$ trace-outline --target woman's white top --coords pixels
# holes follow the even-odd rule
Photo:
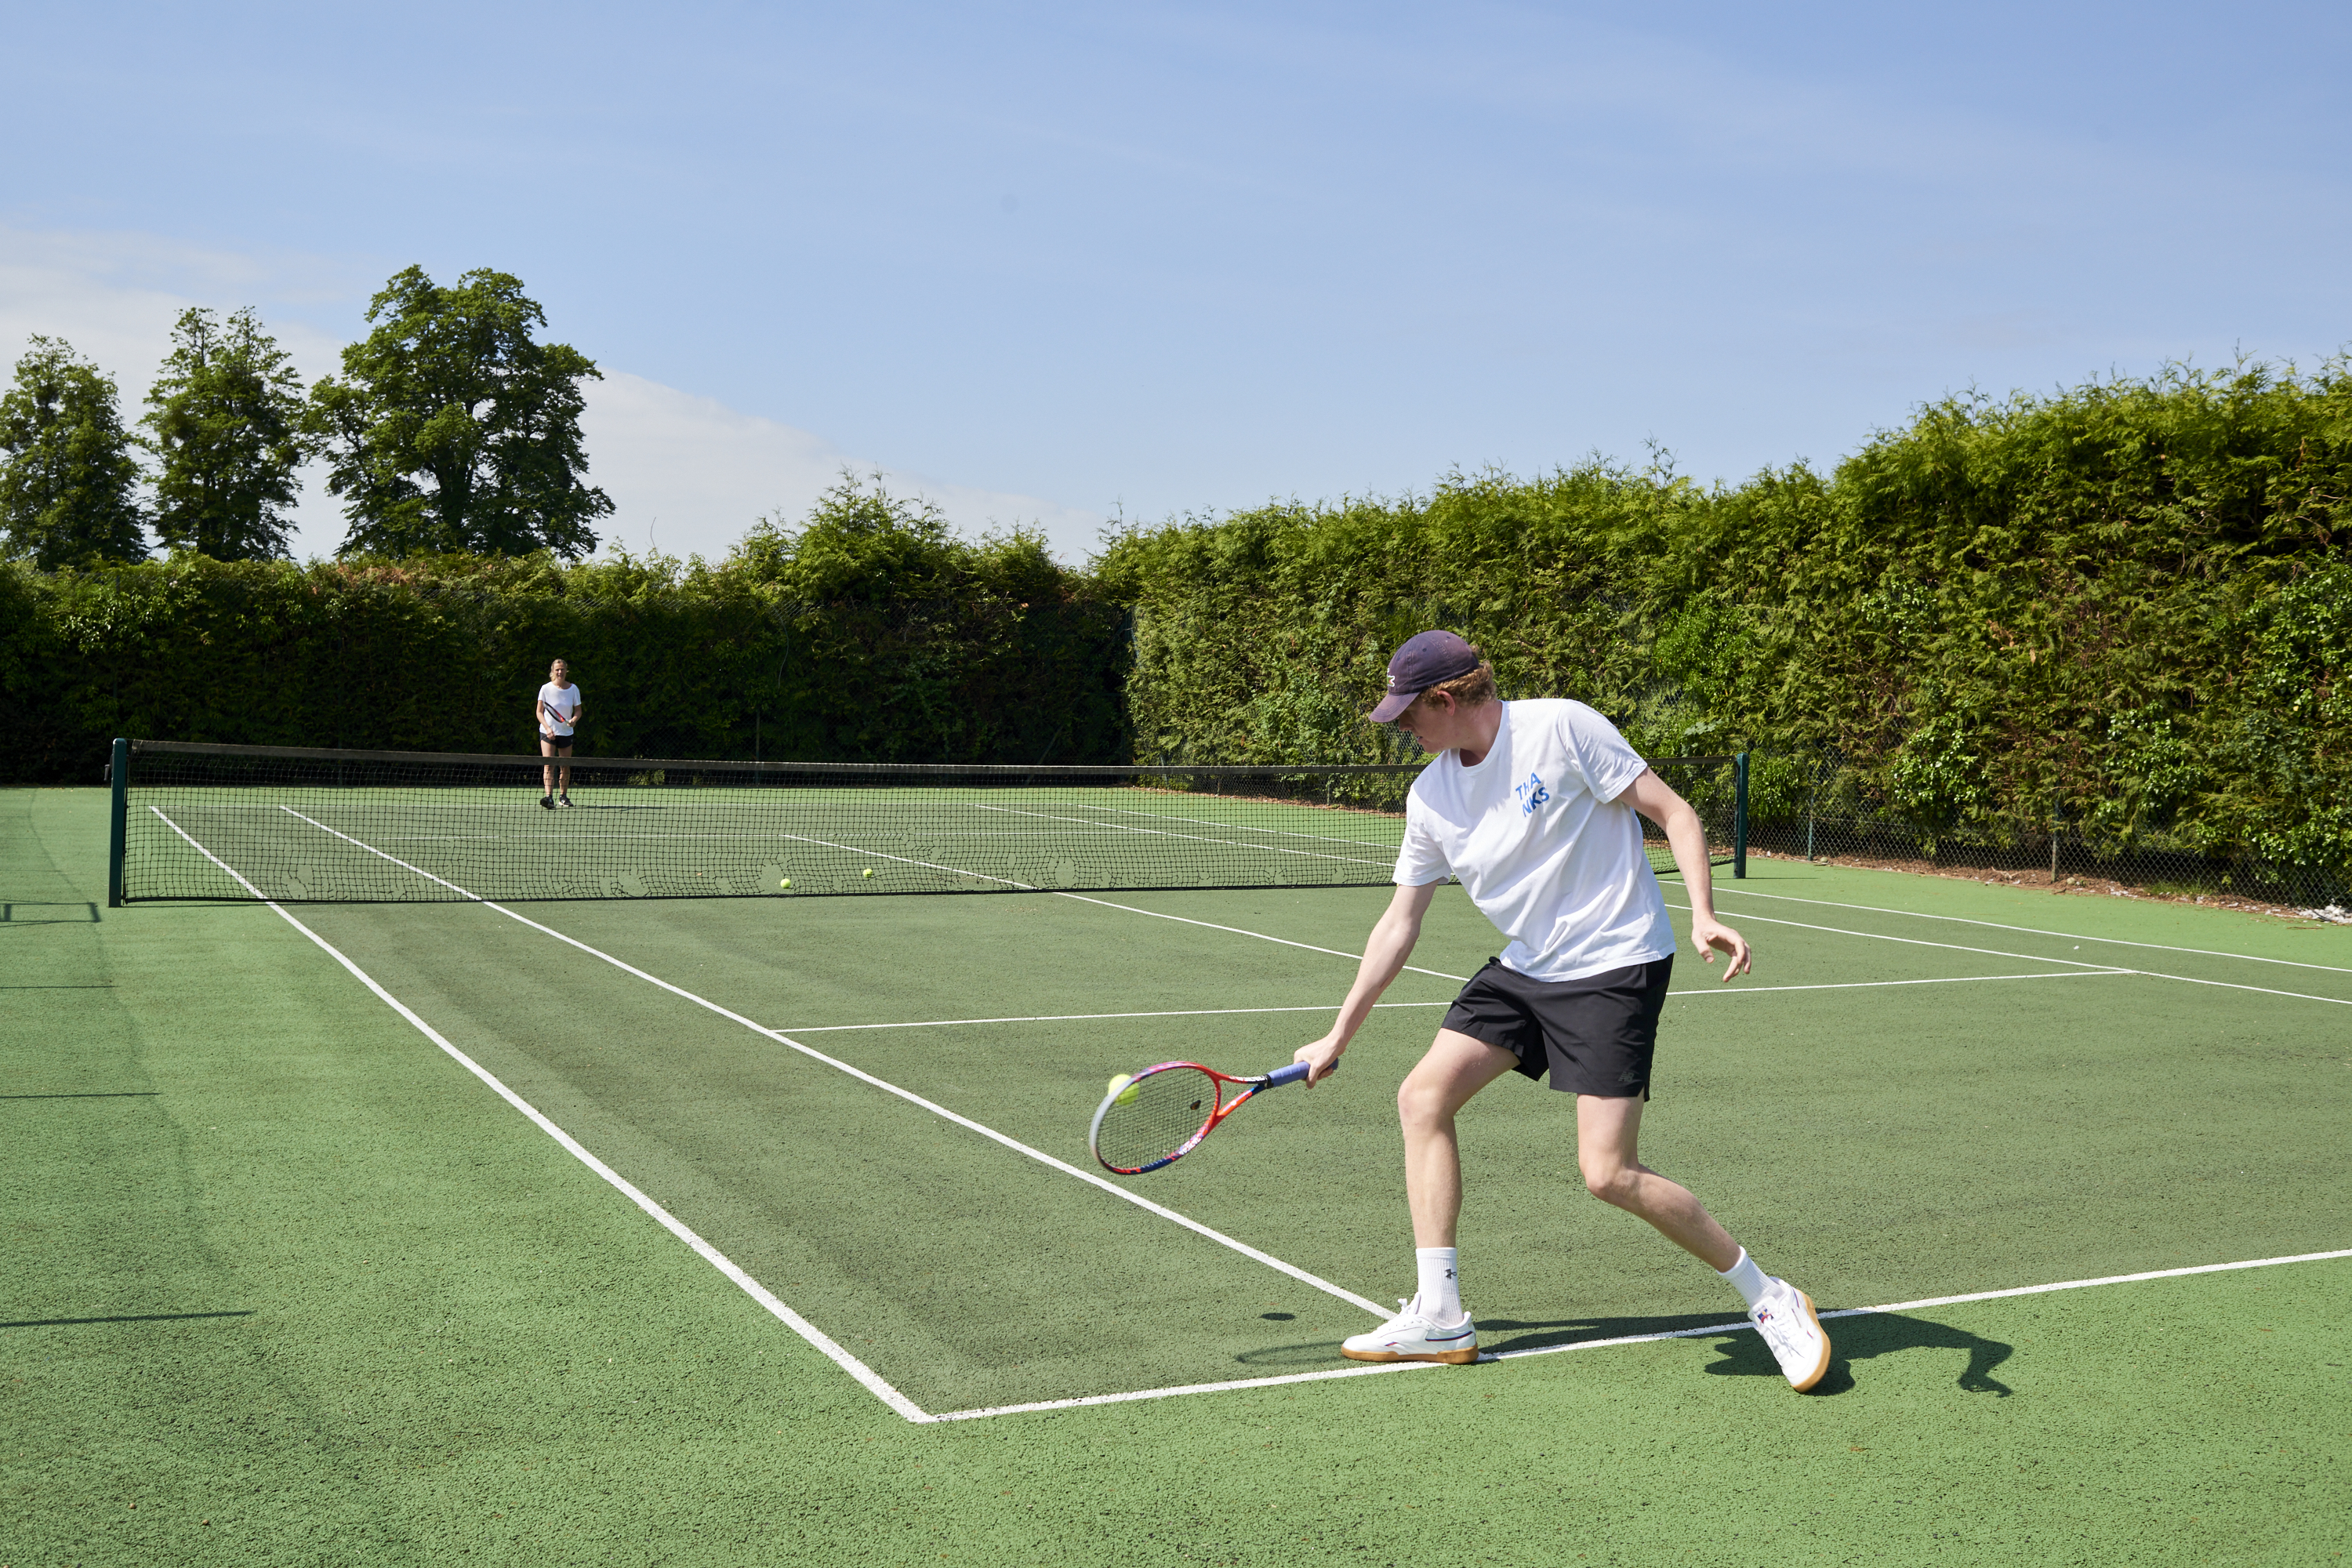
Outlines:
[[[545,705],[550,717],[556,721],[549,727],[557,737],[569,736],[573,733],[572,719],[579,711],[581,701],[581,689],[576,683],[561,688],[551,682],[541,685],[537,700]]]

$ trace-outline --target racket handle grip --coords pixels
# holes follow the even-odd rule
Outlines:
[[[1308,1063],[1292,1063],[1268,1074],[1265,1080],[1265,1087],[1271,1089],[1306,1080],[1311,1069]]]

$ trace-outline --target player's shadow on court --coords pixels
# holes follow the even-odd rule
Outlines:
[[[1851,1363],[1914,1350],[1965,1352],[1967,1359],[1956,1380],[1961,1390],[2006,1397],[2014,1391],[1991,1373],[2013,1353],[2014,1346],[1941,1323],[1903,1313],[1874,1313],[1862,1317],[1831,1319],[1822,1325],[1832,1340],[1832,1362],[1828,1373],[1811,1393],[1824,1395],[1843,1393],[1856,1385]],[[1715,1342],[1720,1359],[1706,1367],[1708,1373],[1719,1375],[1780,1375],[1778,1366],[1759,1335],[1739,1332]]]
[[[1546,1322],[1493,1319],[1479,1321],[1482,1348],[1490,1353],[1565,1347],[1590,1342],[1681,1333],[1698,1340],[1711,1339],[1718,1358],[1705,1368],[1715,1375],[1780,1377],[1779,1367],[1759,1335],[1729,1325],[1724,1313],[1695,1315],[1576,1319]],[[1968,1358],[1956,1381],[1963,1391],[2006,1396],[2014,1391],[1991,1373],[2013,1353],[2013,1346],[1906,1313],[1875,1313],[1859,1317],[1830,1319],[1824,1325],[1833,1344],[1831,1368],[1811,1394],[1830,1396],[1855,1387],[1853,1363],[1908,1351],[1959,1351]],[[1336,1341],[1268,1347],[1235,1357],[1242,1364],[1271,1370],[1328,1367],[1340,1363]],[[1720,1337],[1691,1331],[1723,1328]]]

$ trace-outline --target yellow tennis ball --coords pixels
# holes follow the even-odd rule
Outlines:
[[[1123,1095],[1119,1092],[1132,1082],[1130,1075],[1119,1074],[1113,1076],[1107,1083],[1106,1096],[1118,1095],[1122,1103],[1130,1103],[1134,1097],[1134,1091],[1130,1089]]]
[[[787,889],[791,888],[792,882],[789,878],[783,878],[780,883],[780,887]]]
[[[875,875],[874,870],[870,868],[866,868],[862,870],[861,874],[864,878],[870,879]]]

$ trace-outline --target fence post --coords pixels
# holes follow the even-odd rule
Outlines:
[[[129,744],[126,738],[114,739],[109,773],[110,790],[108,889],[110,908],[121,908],[123,904]]]
[[[1809,864],[1814,860],[1816,808],[1820,785],[1829,768],[1831,759],[1826,754],[1817,759],[1814,775],[1809,792],[1806,814],[1806,840],[1805,859]]]
[[[1745,879],[1747,860],[1749,752],[1743,751],[1735,756],[1734,842],[1733,873],[1736,879]]]

